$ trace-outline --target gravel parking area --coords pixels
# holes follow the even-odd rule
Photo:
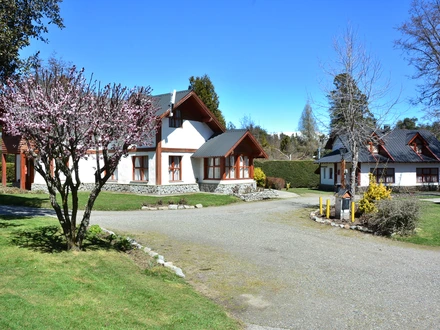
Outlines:
[[[308,198],[293,198],[190,210],[114,212],[92,212],[92,222],[109,229],[137,233],[144,244],[151,247],[183,269],[189,281],[201,291],[226,306],[230,313],[247,324],[249,329],[440,329],[440,250],[409,245],[370,235],[329,227],[298,217],[298,209],[318,204],[318,197]]]

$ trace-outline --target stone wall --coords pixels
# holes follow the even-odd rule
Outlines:
[[[200,186],[200,191],[216,193],[227,194],[242,194],[254,191],[256,190],[256,184],[254,181],[253,183],[233,184],[235,183],[227,184],[205,183],[201,183]]]
[[[275,190],[267,189],[264,190],[251,192],[252,193],[238,194],[233,194],[237,197],[247,202],[252,201],[257,201],[269,199],[278,197],[279,193]]]
[[[108,191],[125,193],[146,194],[160,195],[169,194],[179,194],[200,192],[200,191],[225,194],[244,194],[256,191],[256,183],[226,184],[204,183],[197,184],[165,185],[152,185],[132,183],[128,184],[120,184],[111,182],[107,182],[102,189],[104,191]],[[32,184],[32,190],[39,190],[48,192],[47,188],[45,184]],[[90,183],[81,184],[80,191],[91,191],[94,185]]]
[[[102,190],[105,191],[119,192],[139,194],[153,194],[157,195],[172,194],[178,194],[200,192],[198,184],[167,185],[160,186],[154,185],[137,184],[133,183],[129,184],[121,184],[108,182],[103,186]],[[40,184],[32,184],[32,190],[40,190],[48,192],[46,185]],[[79,191],[91,191],[94,185],[92,184],[82,184]]]

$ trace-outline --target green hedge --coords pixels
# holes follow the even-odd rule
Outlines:
[[[319,186],[319,175],[314,173],[319,166],[318,164],[314,164],[313,161],[262,161],[254,160],[254,167],[261,167],[266,176],[271,177],[279,177],[284,179],[286,183],[291,182],[291,187],[300,188],[298,187],[313,188]]]
[[[6,163],[7,165],[7,182],[10,183],[15,181],[15,164],[13,163]],[[0,165],[0,181],[1,183],[2,172],[2,168]],[[1,161],[0,163],[1,165]]]

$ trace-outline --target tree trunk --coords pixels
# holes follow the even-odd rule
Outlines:
[[[352,164],[350,176],[350,189],[353,196],[354,197],[356,190],[357,183],[356,182],[356,171],[358,164],[358,160],[359,156],[357,148],[357,145],[354,143],[352,147]]]
[[[98,183],[92,191],[89,196],[89,197],[83,216],[80,226],[77,233],[76,239],[76,243],[80,250],[81,249],[82,249],[83,240],[84,240],[87,230],[88,227],[90,223],[90,217],[91,213],[94,203],[100,192],[102,187],[102,185]]]

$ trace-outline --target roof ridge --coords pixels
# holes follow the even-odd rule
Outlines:
[[[168,92],[170,93],[165,93],[154,95],[151,96],[153,97],[158,97],[166,95],[170,95],[174,92]],[[187,89],[187,90],[176,91],[176,93],[190,92],[192,90]]]

